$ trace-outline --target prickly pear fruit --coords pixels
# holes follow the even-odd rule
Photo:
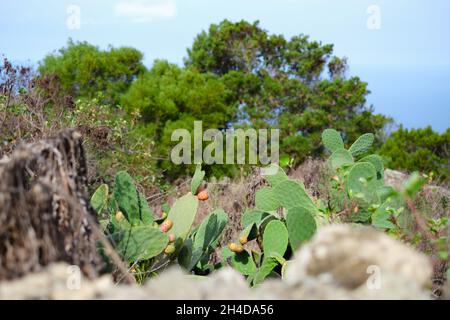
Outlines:
[[[208,200],[209,196],[206,190],[202,190],[204,191],[201,191],[197,194],[198,200],[203,201]]]
[[[242,252],[244,250],[242,246],[234,243],[230,243],[229,245],[229,249],[233,252],[238,253]]]
[[[169,244],[169,246],[168,244],[164,251],[164,253],[169,255],[174,253],[175,251],[175,246],[173,244]]]
[[[169,237],[169,242],[174,242],[176,238],[175,234],[170,234]]]
[[[239,242],[243,245],[246,245],[244,244],[248,243],[248,238],[246,236],[242,236],[239,238]]]
[[[116,220],[119,222],[123,220],[124,218],[124,216],[122,212],[121,211],[117,211],[115,215]]]
[[[165,233],[169,231],[173,226],[173,222],[169,219],[166,219],[160,226],[160,230]]]

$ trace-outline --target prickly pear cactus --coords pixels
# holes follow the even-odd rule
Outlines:
[[[263,177],[267,180],[271,187],[275,187],[278,184],[283,181],[288,180],[288,177],[284,171],[281,167],[275,164],[272,164],[260,170]]]
[[[255,197],[255,204],[256,208],[262,211],[273,211],[279,208],[280,207],[280,203],[277,198],[276,194],[274,193],[274,189],[270,187],[266,187],[261,189],[256,192]]]
[[[349,149],[349,150],[354,157],[357,157],[369,151],[371,148],[373,144],[375,137],[372,133],[367,133],[358,138]]]
[[[371,217],[372,225],[378,228],[383,229],[393,229],[397,226],[394,225],[391,220],[392,216],[392,212],[390,208],[389,207],[390,201],[387,201],[384,203],[379,207],[377,209],[372,215]]]
[[[133,262],[139,260],[146,260],[155,257],[164,251],[169,241],[168,236],[152,226],[136,226],[129,229],[124,229],[120,232],[115,233],[113,236],[117,246],[116,248],[125,260],[129,262]]]
[[[191,182],[191,192],[194,196],[195,195],[198,193],[198,190],[202,183],[205,175],[205,171],[201,170],[201,166],[202,165],[198,164],[195,171],[194,175]]]
[[[188,193],[176,201],[168,214],[168,218],[173,222],[173,227],[171,233],[175,234],[176,238],[180,239],[184,241],[188,235],[194,221],[197,212],[198,204],[198,199],[192,193]]]
[[[114,198],[117,204],[118,208],[125,216],[132,226],[136,226],[142,223],[147,224],[151,224],[153,221],[153,215],[144,197],[139,193],[134,184],[134,181],[128,173],[124,171],[119,171],[116,176],[114,190]]]
[[[354,165],[351,169],[348,175],[347,182],[347,191],[351,199],[352,198],[358,198],[367,200],[372,199],[376,196],[377,180],[377,173],[375,167],[371,163],[365,162],[361,162]]]
[[[281,182],[274,187],[274,192],[277,198],[283,207],[287,209],[294,207],[301,206],[309,209],[313,212],[318,211],[312,200],[307,193],[304,187],[299,183],[295,181],[289,180],[285,181]]]
[[[349,150],[343,149],[339,149],[335,151],[331,155],[330,159],[332,167],[336,170],[337,169],[350,166],[354,164],[354,159],[352,155]]]
[[[251,255],[245,250],[239,253],[232,252],[228,247],[224,247],[221,252],[222,259],[226,261],[230,259],[232,267],[243,275],[248,276],[256,273],[258,269]]]
[[[108,203],[108,199],[109,193],[108,185],[104,184],[101,184],[96,190],[92,196],[90,202],[92,207],[96,212],[97,214],[101,214],[107,207]]]
[[[358,161],[361,162],[366,162],[370,163],[375,167],[377,174],[377,180],[378,180],[384,184],[384,165],[383,160],[380,156],[373,154],[375,155],[370,155],[365,157]]]
[[[244,244],[255,239],[258,235],[258,228],[256,223],[252,223],[245,227],[244,229],[239,235],[239,239],[242,245],[243,244]]]
[[[302,207],[294,207],[289,209],[286,215],[286,224],[288,232],[289,237],[289,241],[293,250],[296,251],[300,246],[303,242],[307,241],[315,234],[316,230],[316,223],[314,218],[310,211],[306,208]]]
[[[266,258],[265,258],[261,266],[255,273],[253,277],[253,286],[257,286],[263,282],[272,272],[279,264],[279,262],[277,258],[270,256]]]
[[[217,209],[205,218],[197,230],[195,234],[194,243],[194,248],[198,248],[205,251],[216,242],[222,233],[228,221],[228,215],[221,209]]]
[[[343,149],[345,148],[343,140],[339,132],[333,129],[326,129],[322,134],[322,140],[325,147],[332,152],[336,152],[338,150]]]
[[[257,210],[250,209],[247,209],[244,213],[241,218],[241,225],[245,228],[254,223],[259,227],[262,222],[267,218],[267,217],[272,216],[268,213]]]
[[[288,231],[285,226],[281,221],[277,220],[273,220],[267,225],[264,231],[263,238],[263,247],[265,255],[277,254],[281,256],[285,254],[288,244],[289,240],[288,239]]]

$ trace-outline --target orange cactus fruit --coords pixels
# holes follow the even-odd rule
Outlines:
[[[165,233],[169,231],[173,226],[173,222],[171,220],[167,219],[160,225],[160,230]]]
[[[124,219],[124,216],[122,212],[121,211],[117,211],[115,215],[116,220],[120,222],[121,221]]]
[[[230,243],[229,245],[229,249],[233,252],[238,253],[242,252],[244,250],[242,246],[234,243]]]
[[[244,244],[248,243],[248,238],[246,236],[242,236],[239,238],[239,242],[243,245],[246,245]]]
[[[174,242],[176,238],[175,234],[170,234],[169,237],[169,242]]]
[[[169,244],[169,246],[168,244],[164,251],[164,253],[169,255],[174,253],[175,251],[175,246],[173,244]]]
[[[209,196],[206,190],[202,190],[204,191],[200,191],[197,195],[198,200],[203,201],[208,200]]]

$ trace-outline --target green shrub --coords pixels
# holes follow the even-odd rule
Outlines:
[[[420,129],[406,129],[401,126],[397,131],[393,132],[380,149],[380,154],[384,156],[387,160],[387,166],[392,169],[405,170],[410,172],[418,170],[426,174],[433,173],[436,180],[443,182],[449,182],[450,176],[450,129],[441,134],[433,131],[431,127]]]
[[[41,75],[52,75],[57,76],[59,83],[64,94],[68,94],[78,98],[82,97],[89,98],[95,98],[99,93],[103,93],[105,102],[114,105],[118,103],[122,94],[126,92],[129,86],[138,75],[146,70],[142,63],[143,54],[136,49],[127,47],[115,48],[111,47],[106,50],[101,50],[97,47],[84,42],[74,42],[70,39],[67,46],[52,54],[46,56],[39,66],[38,70]]]

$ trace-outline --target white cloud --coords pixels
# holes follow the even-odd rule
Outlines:
[[[177,10],[176,6],[174,2],[170,0],[135,0],[133,1],[122,1],[116,4],[114,8],[116,15],[123,17],[129,18],[133,22],[139,23],[151,21],[157,19],[165,19],[175,17]]]

